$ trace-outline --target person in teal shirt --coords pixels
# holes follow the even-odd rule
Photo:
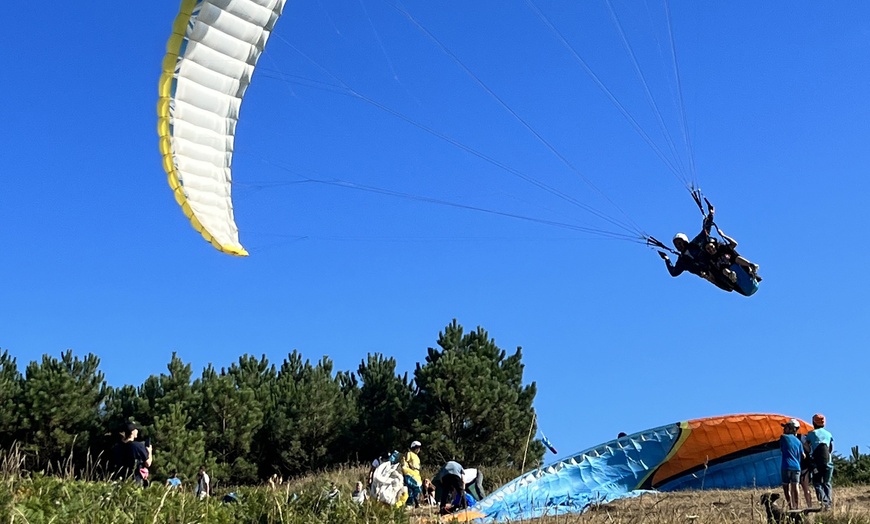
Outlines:
[[[833,435],[825,428],[826,420],[823,414],[818,413],[813,416],[814,430],[808,433],[807,440],[817,471],[813,481],[816,493],[824,509],[828,510],[832,508],[833,500],[832,487],[833,465]]]
[[[172,470],[168,479],[167,478],[166,486],[170,488],[179,488],[182,484],[180,479],[177,476],[177,470]]]

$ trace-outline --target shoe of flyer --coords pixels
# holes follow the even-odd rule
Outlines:
[[[761,282],[763,278],[758,275],[759,266],[758,264],[752,264],[750,267],[750,274],[756,281],[757,282]]]

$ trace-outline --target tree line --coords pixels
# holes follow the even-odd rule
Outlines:
[[[535,383],[524,385],[521,347],[509,355],[480,327],[467,333],[454,319],[438,336],[437,347],[429,347],[423,361],[418,362],[412,376],[397,373],[395,359],[379,353],[368,354],[355,371],[336,371],[327,355],[313,363],[295,349],[278,365],[245,353],[227,368],[205,367],[196,379],[190,366],[174,353],[164,373],[150,376],[140,385],[109,386],[99,368],[99,358],[91,353],[81,358],[68,349],[57,358],[47,355],[26,365],[23,375],[8,350],[0,350],[0,449],[15,447],[24,453],[27,469],[40,472],[63,464],[78,471],[104,464],[110,448],[119,440],[118,429],[129,420],[143,427],[139,435],[151,437],[154,448],[154,467],[159,478],[172,470],[191,475],[204,463],[214,476],[235,484],[255,483],[276,474],[287,477],[346,464],[367,463],[384,452],[395,449],[404,450],[413,438],[425,443],[424,461],[434,466],[455,458],[466,464],[516,467],[542,459],[544,448],[538,440],[526,443],[535,430],[532,405],[536,392]]]

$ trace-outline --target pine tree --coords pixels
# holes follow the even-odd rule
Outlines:
[[[454,320],[439,336],[438,345],[441,349],[429,348],[425,364],[418,364],[414,376],[418,392],[415,398],[418,419],[414,425],[426,447],[428,460],[444,461],[454,459],[468,466],[481,464],[518,467],[522,460],[534,416],[532,405],[536,391],[536,384],[522,385],[523,368],[521,347],[510,357],[496,345],[483,328],[467,334],[463,334],[463,328]],[[537,460],[543,455],[544,449],[540,442],[534,441],[529,444],[528,460]]]
[[[340,422],[336,430],[336,438],[330,453],[332,464],[345,463],[360,463],[361,451],[357,445],[359,441],[356,432],[357,426],[361,415],[358,408],[360,390],[356,375],[350,372],[340,371],[335,374],[335,381],[338,385],[340,395],[336,404],[336,412]]]
[[[158,376],[152,375],[148,377],[138,391],[138,396],[146,402],[139,405],[143,408],[136,414],[141,417],[133,420],[143,428],[140,436],[150,435],[155,429],[154,425],[157,417],[164,417],[168,415],[173,405],[179,405],[186,413],[195,413],[200,403],[192,387],[192,372],[190,364],[185,364],[174,351],[167,366],[167,373]],[[198,426],[199,422],[193,419],[192,425]]]
[[[207,463],[207,458],[204,432],[198,428],[192,428],[192,419],[184,410],[180,402],[168,406],[167,412],[156,417],[153,429],[154,436],[152,443],[154,448],[152,470],[154,470],[158,479],[166,479],[172,470],[176,470],[183,481],[189,481],[195,478],[199,467]]]
[[[75,465],[82,466],[88,461],[89,445],[100,432],[100,409],[106,393],[106,386],[103,373],[98,371],[99,359],[91,353],[82,359],[73,356],[72,350],[62,353],[60,360],[45,355],[40,363],[34,361],[27,365],[21,399],[22,426],[27,430],[26,449],[38,457],[36,468],[57,467],[71,456]],[[100,450],[95,450],[94,459]]]
[[[138,389],[130,384],[117,388],[110,386],[107,390],[103,413],[103,425],[107,431],[115,432],[129,421],[153,420],[153,416],[149,415],[150,409],[147,400],[140,397]]]
[[[395,358],[385,358],[382,354],[368,354],[366,360],[360,363],[357,373],[362,383],[357,400],[357,411],[360,417],[355,430],[356,440],[354,447],[361,451],[361,458],[367,462],[392,449],[403,449],[411,440],[410,409],[414,392],[407,375],[397,376]]]
[[[218,374],[210,364],[203,372],[202,377],[194,383],[194,390],[201,401],[198,411],[200,422],[205,435],[207,448],[216,461],[217,465],[216,475],[235,483],[253,482],[257,480],[257,465],[248,460],[254,437],[263,425],[263,413],[261,405],[257,402],[255,391],[247,384],[239,385],[234,377],[223,370]]]
[[[342,389],[341,378],[332,376],[332,361],[325,357],[314,367],[295,350],[285,360],[278,373],[275,390],[275,402],[267,418],[268,462],[280,473],[284,475],[308,472],[334,464],[335,457],[344,455],[347,451],[338,448],[354,422],[355,412],[350,398]]]
[[[147,415],[150,420],[137,421],[144,425],[151,425],[154,417],[168,414],[171,405],[178,404],[185,409],[190,409],[199,403],[192,388],[192,372],[190,364],[185,364],[174,351],[167,366],[168,374],[148,377],[140,389],[139,396],[147,400],[150,410]]]
[[[508,356],[481,327],[467,335],[455,320],[439,334],[438,348],[429,348],[425,363],[417,365],[413,380],[396,374],[396,360],[380,354],[369,354],[354,373],[333,370],[333,362],[326,356],[313,365],[294,349],[278,369],[265,359],[244,355],[228,368],[218,371],[210,364],[194,383],[190,366],[173,354],[166,373],[151,376],[140,386],[107,387],[94,355],[79,359],[67,350],[59,360],[48,356],[27,366],[23,378],[8,351],[0,351],[0,446],[18,437],[31,458],[31,469],[55,466],[71,455],[81,464],[88,453],[107,451],[118,439],[118,428],[128,420],[144,426],[139,438],[151,437],[155,448],[152,472],[162,479],[170,468],[189,478],[202,463],[225,482],[250,483],[276,472],[286,475],[305,473],[349,461],[366,461],[388,449],[404,449],[411,438],[424,441],[423,461],[435,465],[454,458],[469,466],[490,465],[519,466],[533,422],[534,383],[523,386],[522,348]],[[542,457],[544,447],[535,440],[529,445],[527,463]]]
[[[227,371],[228,374],[232,376],[236,384],[240,387],[248,388],[254,392],[258,402],[265,404],[271,395],[277,376],[277,372],[275,366],[269,362],[264,355],[259,359],[247,354],[240,356],[238,362],[231,365]]]
[[[191,383],[192,373],[191,364],[185,364],[174,351],[167,366],[167,373],[149,376],[137,391],[139,399],[136,403],[137,408],[133,419],[128,419],[143,427],[139,434],[140,438],[151,438],[154,449],[154,459],[153,468],[159,472],[158,479],[167,472],[167,463],[174,464],[180,473],[184,471],[181,467],[188,467],[194,462],[197,468],[206,462],[208,458],[201,422],[196,418],[199,414],[200,400]]]
[[[21,415],[19,405],[23,388],[23,378],[17,367],[16,359],[10,355],[5,349],[0,355],[0,449],[7,450],[20,436],[20,423]]]
[[[264,355],[259,359],[247,354],[239,357],[238,362],[231,365],[228,370],[228,374],[232,377],[239,388],[246,388],[252,390],[254,396],[253,401],[258,407],[262,415],[263,422],[252,436],[250,448],[244,461],[257,466],[257,477],[261,479],[269,477],[275,470],[267,461],[271,451],[268,439],[268,429],[265,425],[265,421],[269,413],[273,413],[277,373],[275,366],[268,361]]]

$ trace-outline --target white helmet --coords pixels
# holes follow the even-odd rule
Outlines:
[[[687,243],[689,242],[688,236],[683,233],[679,233],[674,236],[673,240],[675,241],[679,239]]]

